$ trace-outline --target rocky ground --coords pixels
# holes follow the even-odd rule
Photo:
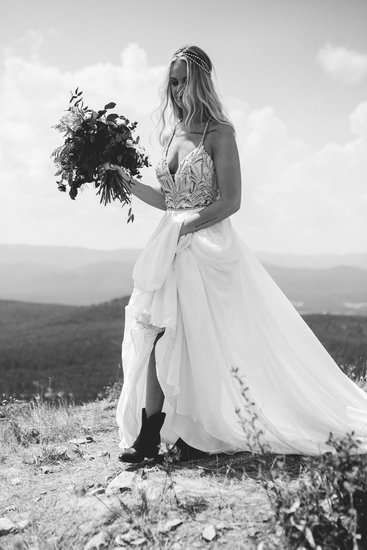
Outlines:
[[[269,501],[261,481],[256,458],[246,452],[233,456],[217,456],[187,463],[176,463],[171,454],[161,465],[149,461],[138,466],[124,465],[118,461],[118,435],[114,417],[116,403],[107,400],[57,411],[41,405],[32,409],[27,405],[9,405],[0,422],[0,435],[2,442],[0,453],[0,549],[30,549],[34,550],[73,549],[77,550],[139,548],[186,550],[191,548],[268,549],[283,548],[279,533],[275,534]]]

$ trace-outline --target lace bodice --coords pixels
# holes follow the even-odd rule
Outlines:
[[[162,158],[156,166],[156,173],[165,197],[165,201],[167,209],[179,209],[192,208],[209,205],[219,197],[219,190],[217,182],[214,163],[211,157],[204,147],[204,141],[208,126],[209,120],[205,128],[200,144],[186,155],[180,163],[174,176],[170,172],[167,160],[167,154],[168,148],[173,138],[175,130],[165,150]]]

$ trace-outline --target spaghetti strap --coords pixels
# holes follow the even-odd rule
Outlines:
[[[199,145],[200,147],[204,142],[204,138],[205,140],[206,135],[210,120],[209,119],[206,123],[206,127],[205,125],[204,131]]]
[[[177,126],[180,121],[176,121],[178,122],[176,123],[171,136],[169,141],[165,148],[165,152],[164,155],[166,158],[168,150],[168,149],[172,141],[176,131]]]

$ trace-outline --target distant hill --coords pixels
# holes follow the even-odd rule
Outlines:
[[[140,250],[136,249],[125,249],[108,251],[92,250],[83,248],[13,245],[0,245],[0,299],[17,300],[39,303],[53,303],[71,305],[88,305],[102,303],[120,296],[128,296],[133,289],[132,270]],[[301,313],[326,313],[352,315],[367,315],[367,254],[312,256],[282,255],[261,252],[256,254],[274,280]]]
[[[0,301],[0,393],[21,397],[28,398],[40,391],[44,393],[51,382],[53,390],[73,395],[77,402],[95,399],[105,386],[114,382],[121,374],[121,346],[124,330],[124,308],[128,301],[127,297],[101,304],[87,307],[66,306],[54,304],[37,304],[12,301]],[[367,317],[323,315],[303,315],[304,319],[339,365],[353,364],[359,374],[367,365]]]
[[[367,270],[349,266],[342,266],[324,269],[297,269],[266,265],[264,266],[286,295],[293,303],[300,313],[326,313],[352,315],[367,315]]]
[[[320,269],[325,269],[340,266],[348,266],[357,267],[367,270],[367,253],[337,254],[316,254],[310,255],[273,253],[264,251],[259,251],[255,253],[262,263],[276,265],[280,267],[295,268]]]
[[[0,395],[4,393],[28,398],[39,390],[45,391],[51,381],[51,386],[54,390],[73,394],[77,401],[94,399],[104,386],[116,381],[121,372],[118,366],[121,362],[121,345],[124,327],[124,308],[129,298],[124,298],[95,306],[83,307],[25,303],[12,301],[0,301]]]
[[[70,270],[94,264],[111,261],[114,262],[125,262],[130,263],[135,261],[141,249],[96,250],[79,247],[63,247],[23,245],[8,245],[0,244],[0,263],[5,265],[22,264],[45,266],[65,270]]]

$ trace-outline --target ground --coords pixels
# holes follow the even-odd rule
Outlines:
[[[274,527],[270,503],[263,485],[256,458],[249,453],[216,456],[187,463],[177,463],[171,453],[161,465],[148,461],[136,467],[118,462],[118,434],[115,418],[116,401],[106,399],[77,407],[73,406],[53,407],[41,404],[31,407],[27,404],[9,404],[0,422],[0,436],[4,443],[0,452],[0,517],[13,520],[14,532],[0,536],[0,549],[31,549],[50,550],[108,548],[141,548],[185,550],[192,548],[269,549],[284,548]],[[115,478],[117,487],[108,487]]]

